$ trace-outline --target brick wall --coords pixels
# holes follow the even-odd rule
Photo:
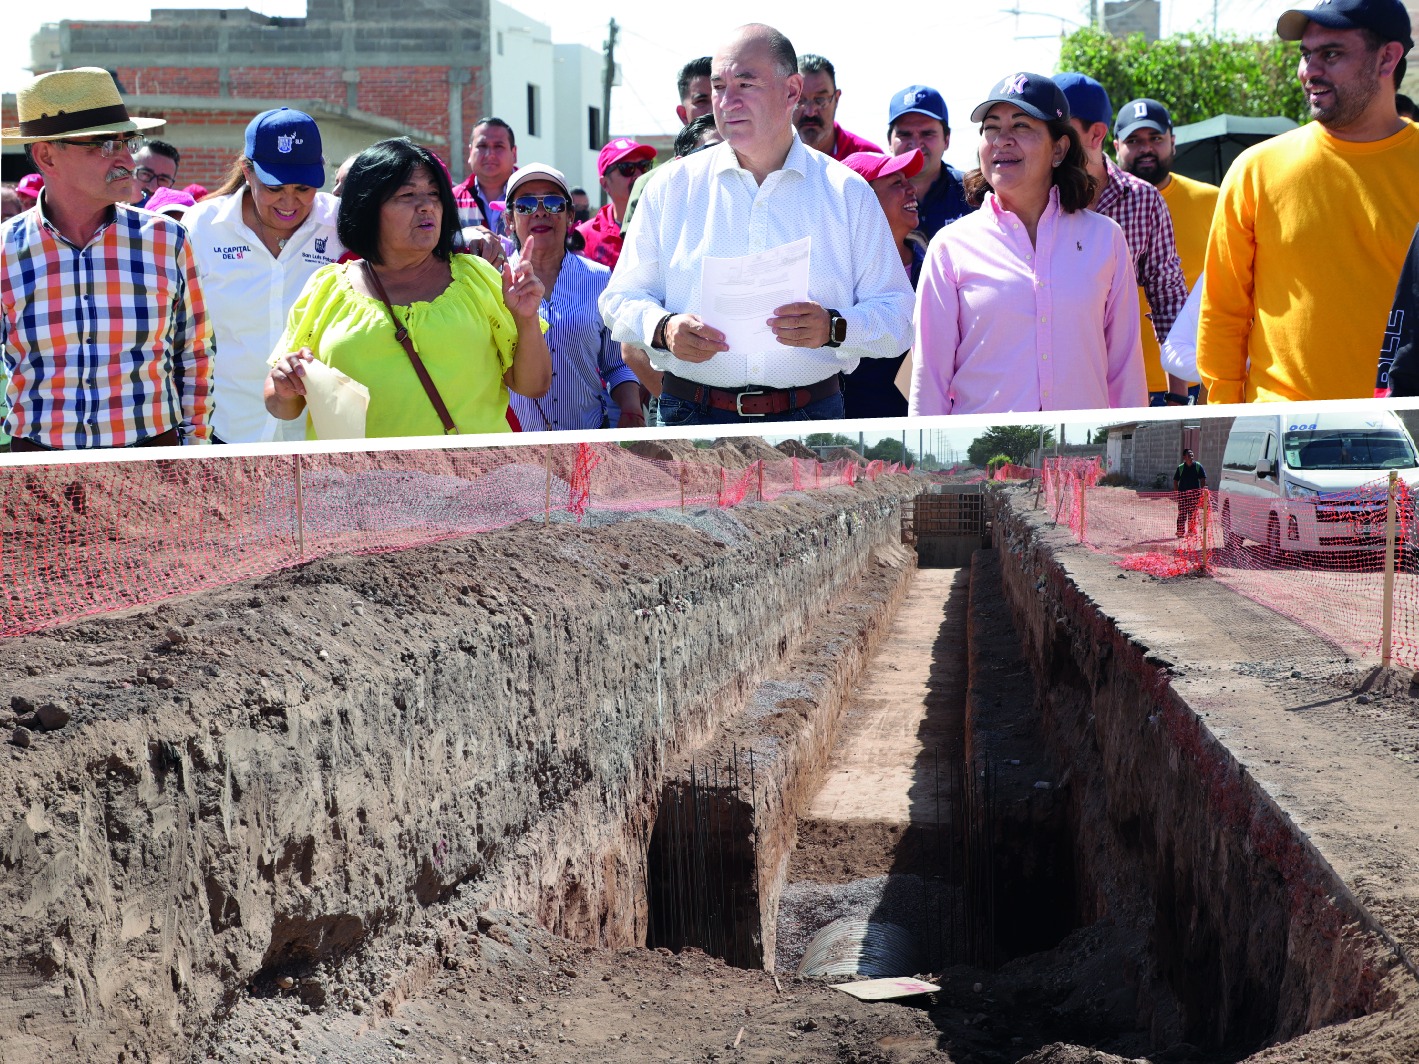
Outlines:
[[[184,155],[179,180],[214,187],[241,149],[241,132],[257,110],[285,105],[308,107],[322,128],[330,179],[342,157],[375,141],[402,133],[416,134],[447,159],[457,179],[463,176],[467,139],[487,100],[488,16],[486,0],[451,0],[437,10],[402,0],[311,0],[304,19],[272,18],[246,10],[156,10],[150,22],[72,21],[60,23],[61,66],[95,65],[113,69],[136,112],[167,118],[170,126],[159,136],[174,143]],[[463,80],[457,124],[450,117],[450,84]],[[243,101],[239,110],[192,101],[228,98]]]

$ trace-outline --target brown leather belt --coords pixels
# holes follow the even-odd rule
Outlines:
[[[840,392],[840,380],[837,374],[813,384],[790,388],[776,388],[749,386],[739,389],[720,389],[684,379],[666,371],[662,383],[663,391],[677,398],[716,409],[734,412],[742,416],[767,416],[796,410]]]
[[[135,447],[178,446],[182,442],[177,428],[172,428],[162,433],[148,437],[130,446]],[[11,453],[34,452],[47,452],[55,449],[25,438],[13,438],[10,443]]]

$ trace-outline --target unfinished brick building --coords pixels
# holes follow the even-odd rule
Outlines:
[[[33,43],[37,70],[99,65],[115,72],[131,112],[168,119],[163,136],[182,150],[181,180],[215,187],[242,150],[244,128],[253,115],[274,106],[288,105],[310,112],[320,124],[329,168],[327,187],[341,158],[381,138],[407,134],[438,151],[461,178],[468,133],[484,112],[489,56],[489,0],[450,0],[435,9],[398,0],[309,0],[306,18],[269,17],[247,10],[153,10],[151,22],[63,21],[39,34]],[[7,123],[14,102],[6,100]]]

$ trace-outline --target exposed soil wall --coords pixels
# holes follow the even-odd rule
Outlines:
[[[337,961],[382,930],[418,922],[421,909],[454,897],[535,914],[551,931],[605,944],[635,944],[645,938],[644,855],[662,768],[739,707],[764,671],[789,653],[814,618],[898,535],[898,504],[913,488],[896,478],[693,518],[629,521],[596,529],[523,527],[399,555],[324,560],[259,582],[0,644],[0,667],[21,701],[60,704],[73,715],[67,726],[0,751],[0,805],[10,817],[0,834],[0,1032],[13,1059],[182,1059],[182,1046],[247,985]]]
[[[1075,840],[1076,925],[1111,921],[1145,930],[1150,947],[1136,976],[1138,1022],[1161,1045],[1185,1041],[1201,1047],[1246,1049],[1373,1011],[1385,1004],[1384,975],[1397,961],[1376,925],[1307,838],[1207,723],[1168,683],[1168,665],[1100,608],[1046,542],[1039,516],[1013,509],[1005,494],[994,500],[994,525],[1003,585],[1036,675],[1042,732],[1054,765],[1054,801],[1064,801]]]

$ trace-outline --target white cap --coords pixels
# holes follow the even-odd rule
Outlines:
[[[531,180],[546,180],[558,185],[569,201],[571,195],[568,183],[562,172],[547,164],[539,163],[531,163],[516,170],[509,179],[506,188],[505,199],[509,204],[513,200],[520,185]]]

